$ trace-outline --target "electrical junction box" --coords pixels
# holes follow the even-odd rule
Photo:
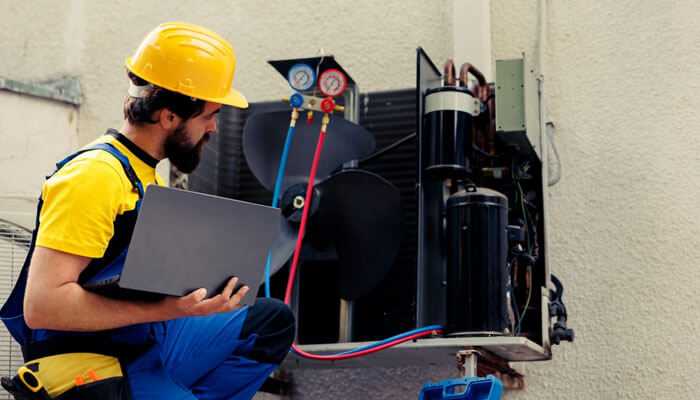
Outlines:
[[[539,113],[540,109],[537,79],[532,68],[528,66],[528,60],[524,57],[520,59],[496,60],[496,129],[499,137],[504,141],[516,145],[523,154],[534,151],[542,161],[542,146],[539,122]]]

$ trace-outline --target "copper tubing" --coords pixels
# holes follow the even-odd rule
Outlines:
[[[486,104],[488,113],[480,123],[477,129],[478,135],[474,144],[480,148],[485,152],[489,154],[495,154],[495,104],[493,96],[491,94],[491,88],[484,76],[476,67],[469,63],[463,63],[460,69],[459,80],[462,86],[468,87],[470,74],[476,78],[478,84],[475,95],[481,101]]]
[[[455,67],[453,59],[448,59],[444,66],[443,70],[444,74],[444,86],[457,86],[457,80]]]
[[[468,77],[470,73],[476,78],[478,83],[476,96],[483,102],[487,102],[490,95],[491,90],[489,85],[484,76],[476,67],[469,63],[464,63],[460,68],[459,79],[463,87],[468,87],[469,80]]]

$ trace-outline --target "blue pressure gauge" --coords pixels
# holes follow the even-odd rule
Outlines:
[[[291,87],[296,90],[301,92],[306,91],[310,89],[314,86],[316,78],[314,70],[308,65],[303,63],[298,63],[291,67],[288,73],[288,80]]]

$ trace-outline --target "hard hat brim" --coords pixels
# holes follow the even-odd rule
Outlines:
[[[216,103],[233,106],[238,108],[245,109],[249,107],[249,104],[244,95],[237,90],[231,87],[228,94],[222,97],[214,97],[192,96],[192,94],[184,93],[183,92],[152,78],[142,76],[137,72],[131,57],[128,57],[125,62],[126,68],[137,76],[146,81],[155,85],[187,96],[191,96],[195,98]]]
[[[231,88],[229,92],[225,97],[220,98],[216,98],[202,99],[204,100],[216,103],[228,105],[239,108],[244,109],[248,108],[249,104],[244,95],[240,92],[232,88]]]

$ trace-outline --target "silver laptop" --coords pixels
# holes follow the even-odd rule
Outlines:
[[[279,209],[252,203],[165,187],[151,185],[146,190],[122,271],[102,273],[88,282],[85,287],[114,294],[122,293],[119,297],[139,297],[139,293],[182,296],[202,287],[207,289],[207,298],[219,294],[231,277],[237,276],[242,284],[249,286],[250,290],[243,300],[243,304],[252,304],[263,278],[264,267],[268,250],[280,233],[281,217]]]

